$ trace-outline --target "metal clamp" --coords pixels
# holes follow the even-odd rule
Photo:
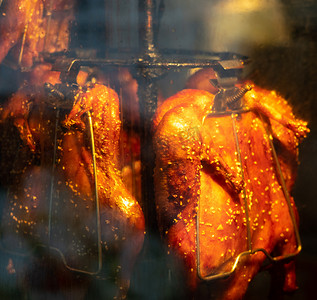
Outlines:
[[[263,248],[252,249],[251,234],[248,204],[246,198],[247,193],[245,187],[242,189],[242,196],[244,203],[245,214],[247,230],[247,251],[241,252],[235,259],[227,261],[233,263],[230,271],[217,274],[202,275],[200,263],[200,205],[198,204],[196,223],[196,250],[197,272],[197,277],[204,281],[209,281],[219,279],[226,278],[233,274],[236,269],[238,264],[242,258],[242,257],[260,252],[264,253],[271,263],[273,263],[289,259],[299,254],[302,248],[302,245],[296,220],[290,197],[287,189],[280,165],[273,143],[271,136],[266,125],[264,126],[267,134],[277,172],[279,177],[284,195],[286,200],[294,231],[297,245],[296,250],[292,253],[285,255],[273,257]],[[231,117],[238,160],[240,164],[242,166],[241,154],[236,126],[235,116],[240,113],[244,113],[247,111],[239,111],[241,112],[230,113]],[[244,180],[244,175],[243,168],[241,167],[241,176]],[[212,114],[212,113],[207,116],[218,116],[219,114]],[[261,115],[259,115],[264,125],[265,124]]]
[[[100,213],[100,207],[98,195],[97,170],[94,139],[93,127],[91,115],[89,111],[87,112],[90,137],[90,143],[92,158],[93,167],[94,185],[96,217],[97,249],[98,254],[97,263],[96,269],[88,271],[84,269],[75,268],[69,265],[62,251],[56,247],[51,245],[52,233],[52,220],[53,210],[52,212],[53,202],[54,180],[55,168],[57,157],[57,134],[59,123],[60,117],[60,107],[56,107],[56,117],[54,139],[54,146],[53,163],[51,171],[50,191],[49,196],[49,200],[48,221],[47,225],[48,231],[48,244],[44,244],[40,243],[34,245],[32,249],[27,252],[25,250],[21,251],[13,250],[9,249],[8,246],[4,245],[2,240],[0,243],[0,249],[5,252],[14,255],[22,257],[27,257],[38,248],[46,248],[55,252],[59,255],[65,267],[69,270],[90,275],[98,275],[102,268],[102,259],[101,236]]]

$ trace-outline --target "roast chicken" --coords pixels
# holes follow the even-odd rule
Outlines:
[[[1,8],[0,30],[1,34],[0,49],[0,63],[11,50],[13,62],[19,62],[20,66],[26,68],[30,68],[39,57],[39,52],[46,52],[50,53],[64,51],[68,49],[70,33],[70,24],[74,17],[74,0],[30,0],[26,1],[20,0],[5,1]]]
[[[123,183],[118,166],[120,128],[119,107],[118,95],[112,90],[102,85],[96,84],[95,86],[77,95],[75,104],[65,121],[65,126],[71,129],[64,134],[62,145],[63,153],[61,161],[69,186],[73,186],[74,191],[84,198],[92,195],[94,188],[92,181],[93,172],[91,150],[86,149],[82,129],[86,126],[83,121],[84,112],[91,111],[95,144],[95,149],[97,172],[97,183],[98,195],[101,207],[102,240],[106,249],[110,248],[116,245],[121,253],[120,261],[122,278],[128,283],[134,262],[142,247],[144,235],[144,217],[140,206],[127,190]]]
[[[285,100],[275,92],[262,89],[249,83],[253,88],[242,97],[243,113],[231,113],[229,108],[222,114],[215,114],[213,107],[215,95],[207,91],[195,89],[186,89],[169,98],[158,108],[154,121],[154,146],[156,154],[155,183],[157,213],[161,233],[171,252],[176,254],[185,266],[189,285],[194,292],[203,278],[229,272],[236,257],[242,252],[262,248],[274,257],[297,253],[298,248],[294,230],[280,176],[274,159],[270,139],[274,143],[278,159],[288,192],[290,192],[296,176],[298,145],[308,132],[307,123],[294,117],[292,110]],[[241,299],[246,292],[249,283],[257,273],[266,257],[262,251],[251,255],[243,256],[234,272],[224,284],[217,299]],[[284,282],[283,291],[292,291],[296,289],[296,282],[294,261],[286,261],[283,266]],[[246,206],[243,204],[246,197],[250,228],[250,236],[248,241]],[[196,222],[199,209],[199,248],[196,241],[197,229]],[[290,197],[296,221],[298,217],[293,199]],[[197,262],[199,250],[199,277]]]
[[[6,188],[8,192],[2,220],[3,244],[12,251],[31,253],[38,245],[49,245],[63,254],[69,267],[93,273],[98,271],[99,249],[100,244],[104,267],[99,274],[115,279],[118,291],[117,296],[123,298],[127,291],[134,263],[143,245],[144,233],[144,217],[140,206],[127,190],[122,181],[118,163],[121,123],[119,115],[119,102],[117,94],[111,89],[99,84],[87,84],[81,87],[65,87],[61,89],[59,74],[42,65],[29,74],[29,83],[22,87],[7,102],[1,112],[1,121],[7,135],[13,137],[16,131],[22,141],[17,145],[8,139],[1,159],[13,151],[17,154],[12,163],[6,161],[1,163],[11,167],[6,176],[8,177]],[[94,174],[91,138],[94,140],[96,173]],[[100,219],[101,238],[99,243],[97,218]],[[87,116],[91,117],[93,135],[92,137]],[[96,212],[96,198],[99,198],[99,216]],[[76,81],[81,82],[85,76],[79,75]]]

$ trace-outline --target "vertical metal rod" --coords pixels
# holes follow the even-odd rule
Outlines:
[[[277,171],[280,181],[285,198],[288,206],[289,212],[293,226],[297,243],[297,251],[299,252],[301,251],[302,245],[298,228],[295,216],[290,197],[281,168],[275,148],[272,140],[272,136],[269,131],[263,119],[263,115],[260,115],[261,120],[264,125],[269,142],[272,152]]]
[[[22,60],[24,49],[26,37],[27,32],[29,23],[29,21],[28,21],[24,28],[24,30],[22,40],[20,51],[18,59],[18,65],[21,66]]]
[[[245,187],[243,187],[243,198],[245,209],[246,220],[247,234],[247,242],[248,250],[252,252],[251,233],[250,226],[249,211],[248,207],[246,191]],[[232,123],[233,127],[233,131],[235,140],[237,155],[241,170],[240,173],[243,181],[244,183],[244,174],[242,161],[241,156],[241,152],[239,144],[238,136],[237,131],[235,118],[235,114],[231,114]]]
[[[155,12],[156,0],[139,0],[139,46],[141,53],[145,53],[147,55],[151,56],[156,53],[156,47],[154,37]]]
[[[197,202],[198,208],[197,206],[196,221],[196,258],[197,270],[197,274],[200,279],[203,279],[200,266],[200,195],[199,193],[199,198]]]
[[[155,200],[154,183],[153,179],[155,164],[155,157],[152,140],[151,131],[153,113],[156,106],[157,92],[153,82],[142,79],[138,81],[140,86],[139,88],[140,110],[140,133],[141,151],[140,155],[141,159],[141,185],[142,205],[147,226],[150,231],[157,231],[156,217],[156,213],[154,201]]]
[[[98,268],[96,272],[95,273],[101,272],[100,271],[102,267],[102,259],[101,238],[101,234],[100,213],[100,207],[98,193],[97,167],[96,161],[95,148],[94,137],[92,120],[90,111],[87,112],[88,116],[89,126],[90,131],[91,147],[93,166],[94,187],[95,191],[96,216],[97,234],[97,240],[98,246],[97,244],[98,250]]]
[[[141,180],[142,204],[147,227],[149,231],[157,232],[156,215],[154,200],[155,196],[154,187],[153,173],[155,165],[155,156],[152,141],[152,134],[151,130],[152,126],[152,120],[157,107],[157,101],[158,91],[155,82],[157,74],[155,70],[147,68],[146,65],[139,65],[138,84],[138,89],[140,116],[140,131],[141,153]],[[149,63],[153,61],[157,57],[157,53],[155,45],[153,28],[154,24],[155,1],[151,0],[139,0],[139,49],[143,61]]]

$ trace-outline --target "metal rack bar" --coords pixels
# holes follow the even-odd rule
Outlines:
[[[77,58],[57,57],[56,59],[52,58],[47,59],[48,62],[53,62],[55,70],[70,72],[72,69],[76,69],[80,66],[96,66],[103,67],[107,66],[128,67],[134,66],[145,69],[162,68],[168,70],[187,68],[212,67],[218,66],[220,61],[227,61],[218,57],[211,57],[210,59],[194,58],[172,58],[174,59],[161,58],[158,60],[151,60],[144,58],[130,58],[126,59],[110,58],[94,58],[90,59],[82,58]],[[241,59],[241,64],[244,65],[245,64],[245,60]]]
[[[141,194],[142,196],[141,203],[145,217],[145,223],[148,231],[158,233],[156,221],[156,211],[154,201],[155,198],[153,174],[155,165],[155,157],[152,139],[152,119],[155,113],[157,106],[158,90],[155,81],[161,74],[161,70],[148,68],[150,65],[154,66],[159,56],[154,38],[155,14],[156,5],[155,0],[139,0],[139,49],[141,53],[140,57],[136,62],[138,66],[138,88],[139,103],[140,119],[141,169]]]
[[[241,155],[241,151],[239,143],[238,135],[236,125],[236,114],[231,114],[232,125],[237,155],[238,160],[240,168],[240,174],[243,181],[244,182],[245,180],[243,167]],[[243,186],[242,195],[245,212],[246,217],[247,233],[247,247],[248,251],[251,251],[252,249],[251,235],[250,222],[249,211],[248,207],[247,198],[246,188],[244,187]]]

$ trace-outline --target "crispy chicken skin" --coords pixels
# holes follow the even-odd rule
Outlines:
[[[88,120],[88,110],[91,114],[95,146],[97,190],[100,206],[100,218],[102,251],[108,258],[116,252],[117,262],[118,297],[124,297],[127,291],[132,270],[136,259],[143,245],[145,225],[143,213],[140,206],[124,186],[118,166],[119,144],[121,125],[119,114],[119,101],[116,92],[100,84],[95,84],[78,88],[74,104],[65,114],[65,108],[60,110],[56,159],[54,163],[54,140],[56,132],[55,128],[57,108],[46,99],[47,95],[43,88],[41,80],[47,79],[53,84],[60,83],[58,74],[47,68],[35,70],[31,77],[34,82],[37,75],[41,74],[36,86],[28,84],[24,86],[8,100],[1,112],[2,125],[13,124],[20,136],[22,154],[18,163],[21,167],[15,177],[14,186],[9,182],[8,202],[4,212],[3,221],[7,238],[4,242],[23,248],[28,247],[28,241],[36,244],[51,243],[65,254],[67,260],[80,268],[81,263],[77,264],[75,249],[80,249],[79,245],[89,241],[89,232],[95,230],[96,211],[94,203],[95,185]],[[66,232],[65,241],[58,238],[59,223],[53,223],[50,242],[48,239],[48,206],[52,181],[54,175],[53,185],[56,190],[52,193],[54,201],[58,201],[65,206],[60,208],[57,217],[66,229],[61,233],[69,231],[77,238],[87,235],[87,238],[80,238],[78,245],[72,246]],[[22,242],[10,239],[16,233]],[[56,164],[53,172],[52,166]]]
[[[70,128],[75,127],[85,128],[82,118],[83,114],[88,111],[92,111],[92,117],[95,141],[97,169],[97,176],[100,187],[99,194],[102,204],[118,210],[125,218],[129,220],[131,226],[144,231],[144,223],[142,210],[139,205],[127,192],[122,184],[118,168],[119,142],[120,133],[119,102],[117,94],[111,89],[97,83],[95,86],[85,92],[79,93],[73,108],[65,121],[65,126]],[[65,171],[68,175],[67,177],[82,180],[91,168],[91,160],[89,152],[85,149],[81,148],[81,153],[72,153],[74,147],[72,146],[73,134],[72,130],[66,133],[63,142],[64,146],[63,157],[65,161]],[[78,186],[82,194],[91,194],[91,186],[84,184]],[[85,172],[78,169],[77,161],[87,162],[88,157],[90,161]],[[73,164],[69,164],[71,158],[74,154],[78,159]],[[67,143],[71,143],[67,150]],[[92,179],[87,178],[87,182]]]
[[[213,106],[214,95],[206,91],[194,89],[186,89],[167,99],[158,109],[154,122],[154,146],[156,154],[155,184],[156,192],[156,204],[160,229],[171,251],[175,252],[183,261],[187,269],[188,281],[194,291],[199,281],[197,274],[196,222],[198,203],[200,214],[199,226],[200,254],[201,276],[228,271],[232,265],[230,260],[242,252],[248,250],[246,219],[243,201],[244,188],[249,211],[252,249],[263,248],[269,253],[276,255],[294,253],[296,249],[295,233],[277,171],[269,141],[272,135],[274,143],[278,143],[278,156],[288,189],[290,190],[295,180],[297,161],[297,148],[299,141],[309,132],[306,122],[295,119],[287,102],[275,93],[255,87],[243,97],[244,106],[250,110],[241,114],[214,116],[207,116]],[[240,299],[245,293],[249,283],[256,274],[265,258],[262,252],[242,259],[219,298],[228,299]],[[296,289],[294,262],[284,265],[285,277],[284,291]],[[240,150],[236,147],[234,131],[237,133]],[[293,209],[297,218],[295,205],[291,197]],[[238,151],[241,155],[242,167],[238,158]]]
[[[20,0],[6,1],[1,9],[2,15],[0,21],[0,30],[1,34],[0,49],[0,63],[5,58],[11,49],[15,63],[20,60],[20,65],[25,68],[31,68],[35,59],[39,59],[39,52],[47,52],[52,53],[67,50],[70,37],[70,33],[69,26],[74,17],[74,0],[30,0],[26,1]],[[49,16],[51,13],[51,19]]]
[[[79,92],[76,96],[75,104],[64,123],[69,130],[64,134],[62,145],[63,153],[61,161],[68,184],[83,198],[91,196],[94,192],[92,161],[91,151],[85,145],[82,129],[86,127],[83,118],[86,112],[91,111],[94,136],[97,171],[97,186],[100,205],[102,235],[101,237],[107,250],[110,244],[118,248],[120,252],[121,280],[128,285],[135,259],[141,250],[143,243],[145,226],[143,213],[140,206],[127,190],[123,183],[118,167],[119,143],[121,124],[119,116],[119,100],[115,91],[100,84],[97,84],[83,92]],[[122,290],[124,290],[129,286],[124,286]]]

